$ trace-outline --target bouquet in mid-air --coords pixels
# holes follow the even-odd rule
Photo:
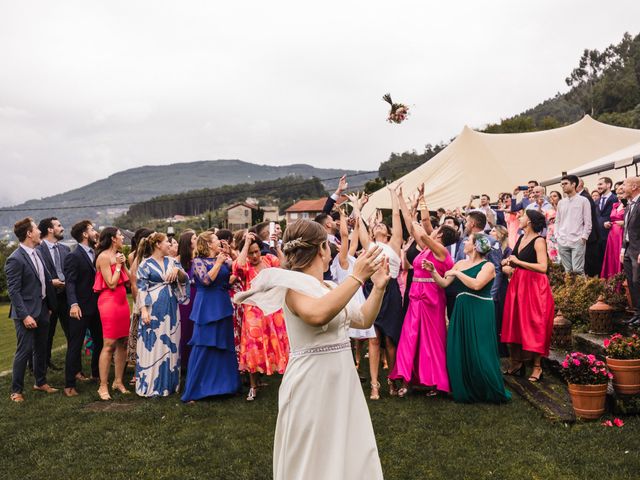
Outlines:
[[[387,93],[381,98],[392,106],[388,116],[387,121],[390,123],[400,124],[405,120],[409,114],[409,107],[401,103],[394,103],[391,98],[390,94]]]

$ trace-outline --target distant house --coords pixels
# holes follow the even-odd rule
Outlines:
[[[279,210],[278,206],[262,206],[261,208],[264,214],[263,217],[263,221],[269,221],[278,222],[280,219]]]
[[[177,214],[172,217],[166,219],[166,222],[169,223],[177,223],[186,221],[186,217],[182,215]]]
[[[287,224],[294,222],[299,219],[308,219],[313,220],[316,216],[322,212],[327,199],[323,198],[310,200],[301,200],[295,203],[285,210],[285,216]],[[347,196],[342,195],[335,204],[339,205],[343,203],[347,200]]]
[[[253,224],[254,211],[258,209],[256,205],[245,202],[241,202],[232,205],[226,209],[226,218],[227,228],[231,230],[236,230],[248,228]]]

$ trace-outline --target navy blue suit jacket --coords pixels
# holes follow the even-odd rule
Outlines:
[[[619,202],[617,197],[613,192],[607,199],[604,204],[602,210],[600,207],[600,202],[596,202],[596,209],[597,223],[601,238],[605,238],[608,236],[609,230],[604,228],[604,223],[610,221],[611,214],[614,203]]]
[[[5,264],[5,273],[7,278],[8,292],[11,303],[9,317],[22,321],[28,316],[35,318],[39,317],[42,309],[41,282],[35,267],[27,252],[19,246],[9,257]],[[53,309],[54,305],[55,290],[45,267],[44,272],[46,292],[46,298],[49,309]],[[37,249],[36,253],[44,265],[44,260]]]
[[[51,279],[59,279],[55,268],[55,264],[50,251],[46,243],[43,240],[40,245],[35,248],[40,252],[40,256],[43,260],[45,268]],[[66,309],[67,307],[64,297],[64,292],[56,289],[57,294],[52,297],[54,305],[54,309],[57,310],[60,308]],[[66,256],[70,253],[70,249],[68,246],[58,243],[58,247],[60,256],[60,267],[63,268]],[[58,304],[62,303],[62,305]]]
[[[63,270],[65,275],[66,285],[66,293],[68,305],[78,304],[81,310],[83,315],[95,315],[99,312],[97,306],[98,294],[93,289],[96,272],[95,266],[88,255],[79,244],[75,249],[66,256]]]

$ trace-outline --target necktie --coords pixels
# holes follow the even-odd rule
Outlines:
[[[629,243],[628,224],[629,221],[635,206],[636,201],[631,201],[628,206],[627,213],[625,216],[625,223],[624,227],[625,235],[625,242]]]
[[[60,245],[56,244],[53,246],[54,256],[54,262],[56,273],[57,276],[60,281],[64,282],[65,280],[64,274],[61,267],[61,260],[59,250],[59,246]]]
[[[95,258],[95,254],[93,249],[89,249],[88,251],[88,255],[92,263],[93,263]]]
[[[46,286],[43,267],[34,249],[32,253],[33,260],[41,285],[41,297],[43,300],[46,296]]]
[[[604,206],[604,204],[606,200],[607,199],[603,196],[600,200],[600,210],[602,210]]]

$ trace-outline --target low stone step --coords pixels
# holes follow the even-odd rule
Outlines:
[[[505,382],[511,391],[517,393],[542,413],[544,417],[551,421],[567,423],[573,423],[576,419],[566,387],[551,375],[544,377],[542,381],[533,383],[529,381],[526,377],[505,376]]]
[[[587,354],[593,354],[601,360],[604,360],[605,356],[605,350],[603,342],[610,335],[600,335],[589,333],[574,333],[573,336],[574,350]]]

